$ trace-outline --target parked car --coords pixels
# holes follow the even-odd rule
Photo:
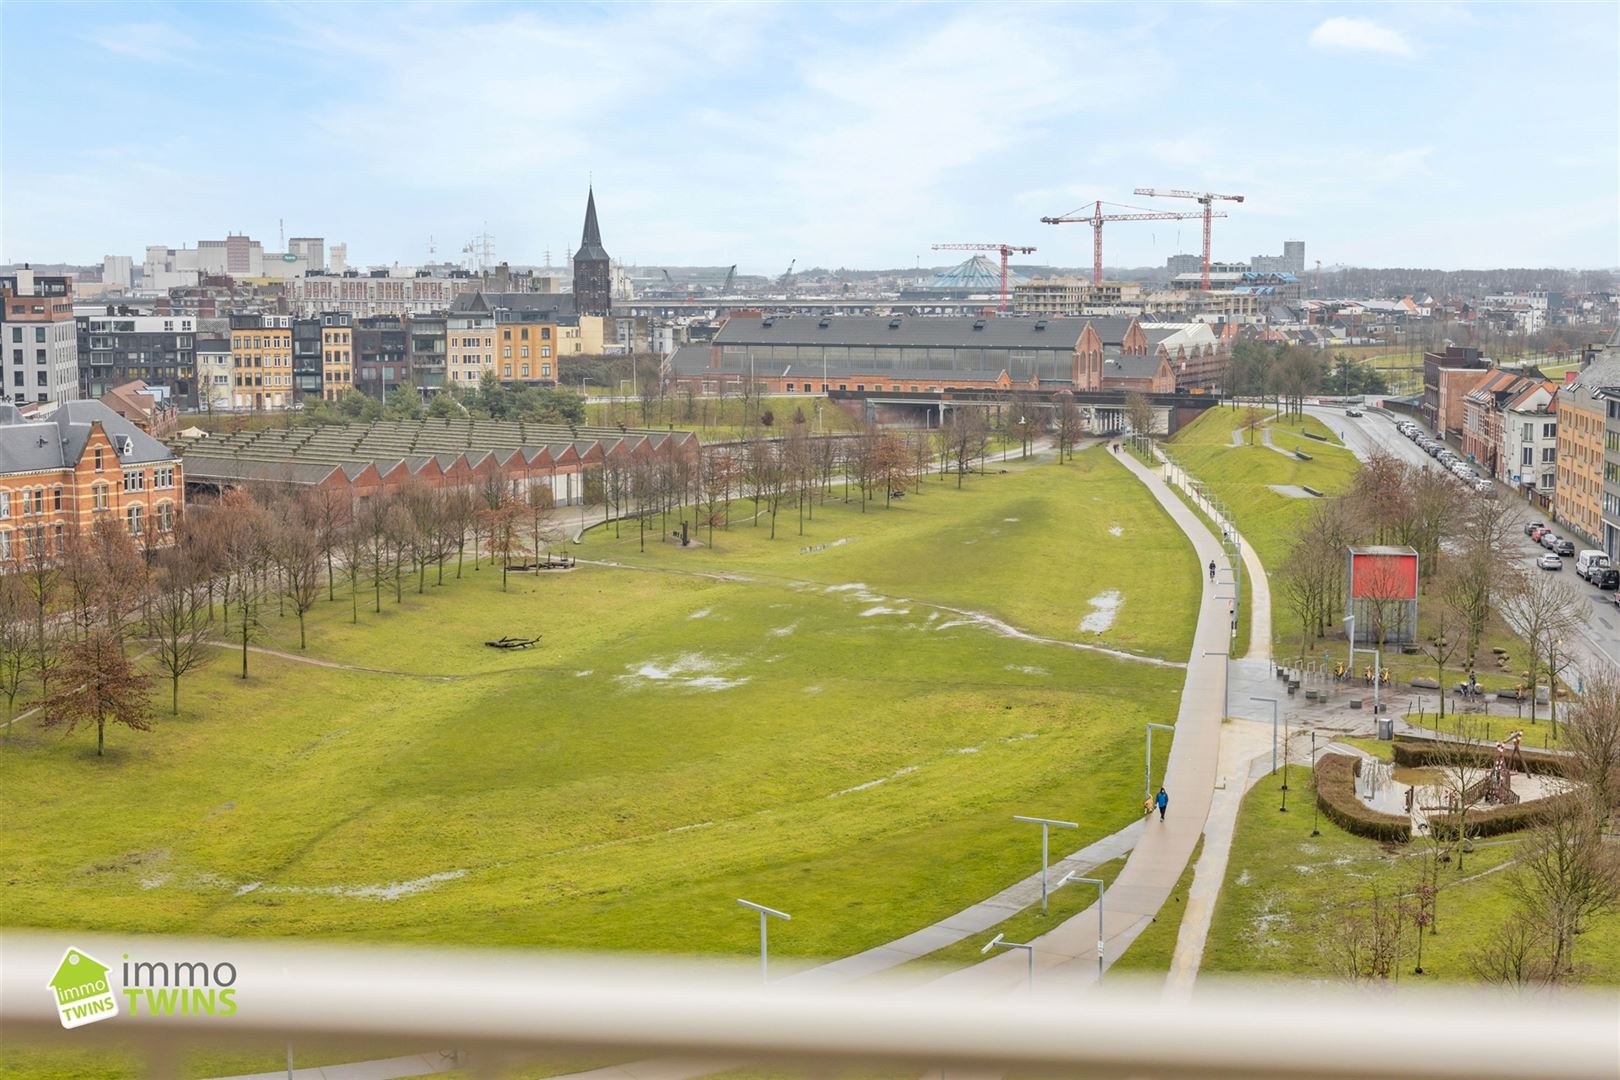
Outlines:
[[[1551,550],[1560,556],[1571,557],[1575,556],[1575,551],[1573,543],[1566,539],[1561,539],[1554,544]]]
[[[1550,531],[1547,526],[1538,524],[1529,531],[1529,537],[1534,541],[1539,543],[1543,535]]]
[[[1538,542],[1544,548],[1549,551],[1555,551],[1556,547],[1563,539],[1550,530],[1545,532],[1538,538]]]
[[[1593,578],[1589,579],[1601,590],[1613,590],[1620,589],[1620,569],[1610,567],[1596,572]]]
[[[1523,531],[1526,536],[1533,536],[1536,530],[1547,528],[1544,522],[1538,520],[1532,521],[1526,524]]]
[[[1550,552],[1541,556],[1537,560],[1537,566],[1544,570],[1561,571],[1563,566],[1562,559],[1557,555]]]
[[[1607,569],[1609,565],[1606,552],[1598,549],[1587,549],[1580,552],[1576,561],[1576,572],[1578,576],[1589,581],[1593,580],[1594,573]]]

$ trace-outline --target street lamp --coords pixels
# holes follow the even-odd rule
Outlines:
[[[1219,655],[1223,658],[1223,711],[1222,716],[1223,720],[1230,715],[1229,700],[1229,651],[1205,651],[1202,655],[1206,657]]]
[[[1231,630],[1235,630],[1236,622],[1236,596],[1218,595],[1213,599],[1220,600],[1224,600],[1230,602],[1232,606],[1229,607],[1229,624],[1230,622],[1229,635]]]
[[[1004,934],[998,934],[981,949],[981,955],[988,953],[994,948],[999,947],[1007,949],[1021,949],[1025,951],[1028,959],[1028,975],[1027,990],[1032,993],[1033,985],[1033,945],[1029,943],[1013,943],[1004,940]]]
[[[1277,767],[1277,739],[1279,708],[1278,699],[1254,696],[1249,699],[1253,701],[1270,703],[1273,716],[1273,737],[1271,773],[1275,774]]]
[[[792,920],[789,914],[739,898],[736,902],[759,913],[760,923],[760,960],[762,984],[768,982],[768,945],[767,920],[772,917],[784,920]]]
[[[1152,750],[1152,739],[1153,729],[1174,733],[1174,726],[1152,722],[1146,722],[1146,752],[1144,772],[1144,797],[1145,803],[1152,797],[1151,784]]]
[[[1311,836],[1316,837],[1320,836],[1318,824],[1319,800],[1314,796],[1317,788],[1316,771],[1317,762],[1316,747],[1316,731],[1313,727],[1311,732],[1312,746],[1311,759],[1313,786],[1313,826]]]
[[[1380,714],[1380,696],[1379,689],[1382,675],[1381,666],[1381,652],[1376,648],[1356,650],[1355,641],[1355,627],[1356,617],[1352,614],[1346,616],[1343,621],[1349,626],[1348,639],[1350,666],[1353,670],[1355,652],[1371,653],[1374,659],[1373,682],[1373,696],[1375,720]],[[1441,693],[1445,691],[1442,686]]]
[[[1078,830],[1078,824],[1059,820],[1015,815],[1013,820],[1029,823],[1040,824],[1042,828],[1041,906],[1043,917],[1047,912],[1047,900],[1048,896],[1047,877],[1049,854],[1049,827],[1060,827]]]
[[[1060,887],[1072,880],[1079,883],[1096,885],[1099,893],[1098,910],[1098,929],[1097,944],[1098,974],[1100,983],[1104,973],[1104,931],[1103,933],[1105,883],[1100,879],[1081,877],[1071,871],[1058,883]]]

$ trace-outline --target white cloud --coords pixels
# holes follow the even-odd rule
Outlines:
[[[1403,35],[1396,31],[1369,20],[1341,16],[1328,19],[1316,27],[1309,36],[1308,43],[1314,48],[1332,51],[1365,51],[1405,58],[1415,56],[1415,50]]]

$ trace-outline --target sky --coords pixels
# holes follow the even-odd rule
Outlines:
[[[454,257],[487,226],[498,261],[560,265],[579,240],[586,188],[594,183],[606,249],[622,263],[729,266],[776,275],[786,268],[939,266],[962,258],[931,243],[1033,244],[1032,264],[1090,265],[1091,228],[1039,223],[1095,200],[1159,210],[1197,211],[1192,201],[1133,196],[1136,186],[1244,194],[1214,226],[1214,258],[1243,259],[1304,239],[1309,264],[1455,268],[1620,266],[1620,4],[1584,4],[734,4],[98,4],[6,2],[0,20],[0,261],[85,262],[244,231],[276,250],[278,231],[348,243],[351,265],[413,264]],[[1201,246],[1199,222],[1120,222],[1104,228],[1106,264],[1149,266]]]

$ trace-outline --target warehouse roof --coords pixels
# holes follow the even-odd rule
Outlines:
[[[1036,318],[911,316],[770,316],[728,319],[714,338],[716,345],[827,345],[871,347],[971,347],[1037,349],[1073,349],[1088,323],[1093,326],[1105,345],[1121,343],[1133,320],[1127,317]]]

